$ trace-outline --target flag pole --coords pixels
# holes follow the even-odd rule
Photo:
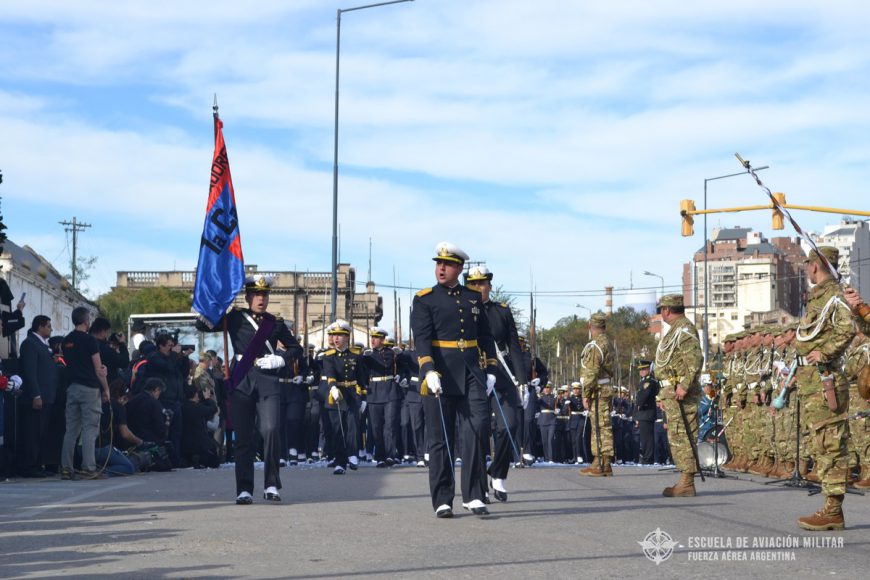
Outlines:
[[[224,358],[223,370],[224,380],[229,382],[230,376],[229,368],[228,345],[228,331],[226,313],[223,318],[223,352]],[[214,134],[215,138],[217,140],[219,119],[219,109],[216,92],[214,95],[213,109],[214,125]]]

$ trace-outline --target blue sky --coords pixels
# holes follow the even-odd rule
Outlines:
[[[761,176],[794,203],[867,208],[870,61],[869,4],[857,2],[638,2],[420,0],[345,14],[342,20],[340,179],[341,257],[366,277],[369,237],[373,239],[373,279],[391,285],[394,266],[401,284],[419,287],[432,284],[432,247],[441,240],[454,241],[476,259],[485,259],[506,290],[528,291],[532,272],[538,291],[591,290],[597,295],[540,297],[539,322],[549,325],[562,316],[604,307],[603,286],[660,286],[644,269],[664,275],[667,287],[679,286],[682,264],[704,242],[700,218],[693,238],[679,237],[678,200],[692,197],[700,207],[704,179],[739,171],[733,152],[771,168]],[[62,266],[69,249],[59,220],[77,217],[94,225],[81,236],[81,254],[100,258],[88,284],[92,294],[109,289],[118,270],[163,270],[195,267],[213,145],[211,103],[218,93],[238,204],[245,257],[262,268],[327,270],[330,265],[335,9],[356,6],[320,0],[237,2],[95,2],[6,1],[0,17],[0,164],[6,180],[0,189],[9,236]],[[710,206],[764,204],[764,197],[747,176],[710,183]],[[751,226],[771,234],[767,212],[710,218],[710,226]],[[795,214],[805,228],[819,229],[838,215]]]

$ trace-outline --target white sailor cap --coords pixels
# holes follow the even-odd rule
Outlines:
[[[571,383],[571,387],[574,388],[582,388],[582,384],[580,382],[576,381],[575,381]]]
[[[349,335],[351,331],[351,327],[349,323],[342,319],[338,319],[327,327],[327,331],[329,335]]]
[[[245,290],[251,292],[263,292],[267,293],[271,291],[271,289],[274,284],[274,277],[261,274],[254,274],[246,276],[245,281]]]
[[[478,265],[471,268],[465,276],[466,283],[470,282],[487,281],[492,280],[493,274],[486,265]]]
[[[369,332],[371,337],[376,338],[374,337],[381,338],[386,338],[388,334],[388,331],[380,327],[372,327]]]
[[[462,264],[470,258],[464,251],[454,244],[447,242],[439,242],[436,246],[435,250],[436,256],[432,259],[435,261],[448,261]]]

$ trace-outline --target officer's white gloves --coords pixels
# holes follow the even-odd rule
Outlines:
[[[409,386],[409,384],[408,379],[404,378],[399,382],[400,387],[404,388],[408,388]]]
[[[540,378],[535,378],[530,381],[531,386],[536,387],[536,388],[540,386],[541,381]]]
[[[393,346],[392,349],[394,353],[399,354],[403,352],[401,347],[397,346]]]
[[[401,376],[397,374],[393,377],[395,382],[398,383],[401,381]]]
[[[364,413],[367,405],[367,403],[366,401],[362,401],[360,404],[360,414]]]
[[[332,386],[330,390],[330,396],[333,400],[333,401],[337,403],[338,401],[342,400],[343,397],[341,391],[336,386]]]
[[[540,395],[541,391],[541,387],[540,386],[536,386],[535,389],[537,395]]]
[[[315,379],[314,375],[308,375],[305,379],[305,381],[304,382],[309,385],[311,385],[313,384]]]
[[[299,385],[303,383],[303,378],[301,375],[297,375],[292,378],[291,382],[296,385]]]
[[[496,383],[496,379],[495,375],[491,374],[486,374],[486,392],[487,396],[491,395],[494,389]]]
[[[270,354],[259,358],[255,361],[256,366],[265,370],[273,370],[283,368],[286,364],[284,359],[280,356],[274,354]]]
[[[528,391],[526,391],[523,396],[522,401],[522,408],[525,409],[527,408],[530,398]]]
[[[432,394],[436,396],[440,395],[442,393],[442,389],[439,375],[434,371],[430,371],[426,373],[425,379],[427,384],[428,391]]]

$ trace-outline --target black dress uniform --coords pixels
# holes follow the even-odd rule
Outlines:
[[[565,463],[568,459],[571,452],[569,437],[570,405],[570,400],[566,390],[561,389],[556,400],[556,421],[553,446],[554,460],[559,463]]]
[[[659,383],[651,376],[643,377],[638,385],[635,398],[636,406],[634,417],[638,424],[640,435],[640,464],[650,464],[654,463],[655,439],[654,429],[656,418],[656,407],[655,400],[659,390]]]
[[[404,405],[407,411],[409,423],[409,431],[410,436],[404,443],[405,453],[410,455],[410,450],[413,449],[413,456],[416,462],[424,461],[428,451],[426,446],[424,412],[423,407],[423,398],[420,392],[421,379],[417,351],[413,349],[407,349],[398,357],[401,362],[400,366],[404,371],[404,378],[407,382],[404,398]],[[403,434],[407,432],[403,430]]]
[[[538,398],[539,413],[538,420],[538,426],[540,433],[541,442],[545,461],[552,462],[555,460],[554,449],[556,418],[556,397],[551,393],[542,393]]]
[[[541,385],[547,385],[549,378],[547,368],[538,357],[533,358],[530,350],[524,348],[523,355],[524,366],[527,370],[526,382],[529,384],[527,401],[523,404],[522,438],[521,436],[523,452],[527,461],[536,457],[542,452],[541,446],[542,444],[538,427],[537,420],[539,409],[537,392]],[[536,378],[539,382],[539,386],[535,387],[532,383]]]
[[[494,395],[490,400],[492,412],[495,416],[495,430],[493,434],[493,451],[492,462],[489,468],[489,474],[496,479],[506,479],[513,460],[520,461],[520,457],[514,457],[515,452],[507,433],[506,426],[514,443],[518,440],[518,427],[523,418],[522,402],[518,389],[500,363],[497,368],[495,389],[498,396],[498,403]],[[523,385],[528,372],[524,364],[524,358],[519,342],[514,318],[507,304],[494,302],[489,300],[484,305],[496,347],[509,367],[514,378]],[[498,408],[499,402],[501,407],[501,413]]]
[[[439,285],[419,291],[413,301],[411,324],[417,349],[421,383],[428,372],[438,372],[443,392],[440,397],[423,396],[429,455],[429,478],[432,503],[436,511],[443,505],[452,506],[455,490],[454,475],[447,447],[453,448],[458,416],[461,431],[462,448],[459,453],[462,459],[461,484],[463,503],[485,499],[480,483],[485,473],[484,437],[488,434],[489,405],[486,393],[486,376],[481,367],[480,352],[484,358],[487,374],[494,374],[497,362],[494,343],[486,313],[480,294],[458,283],[452,288]]]
[[[583,413],[583,406],[582,395],[574,395],[572,394],[569,399],[570,403],[569,413],[569,421],[568,425],[570,442],[570,447],[572,455],[572,460],[581,463],[585,457],[584,453],[583,436],[583,427],[585,423]]]
[[[304,378],[309,374],[308,361],[304,356],[285,368],[279,381],[283,384],[284,408],[285,445],[283,450],[286,454],[291,465],[306,459],[305,440],[305,420],[306,410],[309,400],[309,385],[305,383]]]
[[[374,458],[379,467],[393,463],[398,454],[398,437],[399,433],[401,396],[396,378],[400,371],[396,353],[392,348],[382,346],[376,349],[367,349],[364,353],[364,365],[368,374],[367,408],[369,421],[374,441]],[[371,336],[385,336],[385,334],[375,333],[373,328]]]
[[[342,399],[338,401],[333,401],[331,395],[327,394],[327,405],[332,431],[332,454],[336,467],[347,468],[349,457],[356,457],[359,449],[360,435],[360,405],[366,398],[367,373],[362,360],[362,349],[352,346],[343,350],[331,349],[326,351],[323,361],[323,373],[329,389],[336,387],[341,391]],[[351,467],[356,469],[356,461],[351,460]]]
[[[258,424],[264,447],[264,488],[273,487],[280,489],[279,464],[281,453],[281,393],[282,385],[279,381],[282,369],[266,370],[253,365],[235,387],[230,395],[230,411],[236,437],[234,449],[237,494],[244,492],[253,493],[255,448],[254,441],[255,430]],[[293,360],[301,356],[302,350],[297,341],[281,319],[269,313],[257,314],[248,309],[234,308],[225,315],[228,333],[235,355],[231,369],[235,366],[242,357],[257,332],[259,326],[265,319],[272,319],[273,329],[257,358],[275,353],[285,359],[285,367],[292,367]],[[222,330],[224,322],[219,321],[212,330],[201,323],[196,324],[199,330],[216,332]],[[277,345],[279,340],[286,349],[278,352]]]

